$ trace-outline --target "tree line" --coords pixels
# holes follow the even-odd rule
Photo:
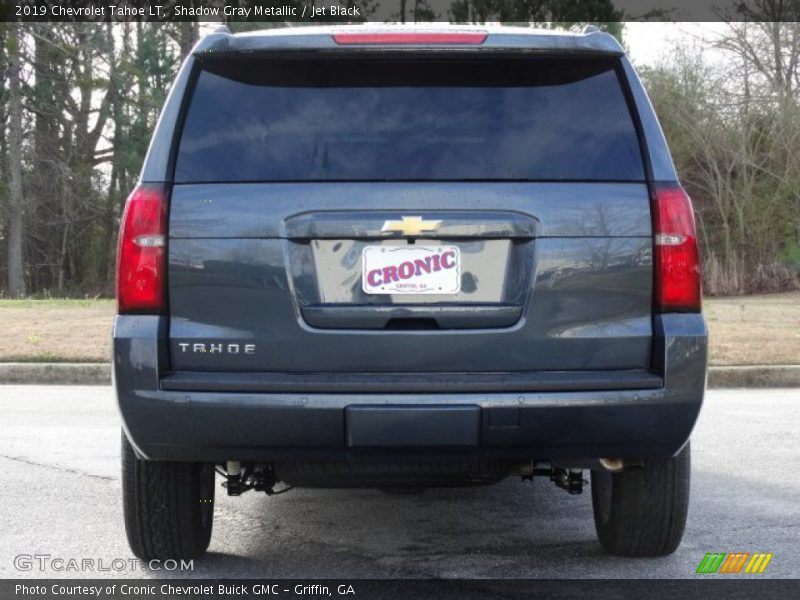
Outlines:
[[[199,37],[199,24],[190,22],[170,24],[112,23],[2,23],[0,43],[4,49],[2,68],[6,82],[0,98],[0,118],[3,124],[0,140],[0,163],[2,169],[0,234],[5,251],[0,256],[6,296],[48,293],[58,296],[80,294],[114,294],[112,285],[117,227],[124,200],[134,185],[149,139],[168,88],[181,59]]]
[[[678,46],[657,65],[641,72],[669,143],[681,181],[693,199],[703,258],[704,290],[707,294],[738,294],[800,289],[800,68],[800,22],[729,22],[721,31],[695,45]],[[778,4],[765,0],[766,9]]]
[[[4,75],[0,99],[0,294],[7,296],[44,295],[112,295],[117,228],[124,201],[135,183],[149,139],[173,76],[202,31],[198,22],[153,23],[0,23],[0,70]],[[800,55],[800,25],[796,22],[730,22],[724,33],[704,43],[724,60],[713,62],[700,51],[679,47],[659,64],[641,71],[673,151],[681,179],[694,199],[703,254],[706,291],[714,295],[800,288],[800,112],[798,70]],[[455,0],[448,17],[455,21],[546,21],[547,26],[574,27],[580,21],[569,0],[529,3],[500,0]],[[439,17],[426,0],[399,0],[396,20],[413,21]],[[596,1],[596,22],[624,39],[623,27],[610,2]],[[256,28],[257,24],[241,23],[232,28]],[[773,0],[757,0],[768,8]]]

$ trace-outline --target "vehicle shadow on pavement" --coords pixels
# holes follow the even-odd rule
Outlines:
[[[250,495],[237,499],[217,498],[214,535],[209,555],[195,562],[195,576],[267,577],[564,577],[563,564],[579,559],[585,568],[587,560],[602,568],[609,560],[596,540],[588,485],[581,496],[570,496],[545,481],[523,482],[511,479],[494,486],[463,488],[431,488],[414,495],[387,494],[376,490],[348,489],[295,489],[285,495],[270,497]],[[237,557],[214,551],[221,547],[238,547]],[[237,540],[226,541],[234,530]]]
[[[628,559],[606,555],[595,537],[589,485],[581,495],[571,496],[542,479],[524,483],[513,477],[494,486],[463,488],[431,488],[412,495],[391,495],[368,489],[294,489],[284,495],[269,497],[253,493],[235,499],[218,492],[213,536],[209,554],[195,561],[191,577],[382,578],[692,578],[705,552],[775,552],[766,577],[794,577],[798,570],[796,525],[800,520],[800,505],[796,504],[797,484],[786,479],[779,483],[772,475],[745,462],[740,475],[721,471],[718,465],[701,464],[710,459],[699,453],[692,480],[692,494],[686,535],[675,555],[653,559]],[[150,573],[154,576],[174,577],[174,573]]]

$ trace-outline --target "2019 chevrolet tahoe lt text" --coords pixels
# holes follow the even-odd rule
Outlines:
[[[151,141],[138,186],[127,201],[121,227],[118,263],[118,313],[114,329],[114,381],[123,423],[123,498],[128,541],[141,558],[191,558],[204,553],[211,537],[215,470],[230,495],[295,486],[419,487],[492,483],[508,476],[545,477],[572,493],[579,493],[589,472],[598,540],[610,554],[651,557],[674,552],[683,534],[689,494],[689,440],[705,391],[707,334],[701,307],[698,249],[691,203],[679,183],[664,138],[644,89],[617,41],[603,32],[557,33],[523,29],[362,25],[246,33],[216,32],[200,40],[178,73]]]

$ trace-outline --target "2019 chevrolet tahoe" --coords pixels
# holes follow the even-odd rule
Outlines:
[[[665,140],[641,83],[616,39],[594,29],[573,33],[494,27],[408,27],[374,25],[299,28],[232,35],[224,29],[203,38],[184,62],[167,98],[136,188],[125,205],[118,252],[118,310],[113,333],[115,390],[122,417],[123,493],[126,530],[132,551],[141,558],[193,558],[205,552],[211,537],[216,470],[230,496],[254,489],[270,493],[288,486],[365,486],[386,489],[494,483],[508,476],[544,477],[571,493],[580,493],[589,472],[598,541],[612,555],[653,556],[674,552],[683,534],[689,494],[689,438],[702,403],[706,374],[707,331],[702,314],[698,249],[691,203],[678,180]]]

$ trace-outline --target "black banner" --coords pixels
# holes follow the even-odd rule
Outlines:
[[[596,23],[626,21],[798,21],[800,16],[800,0],[609,0],[282,0],[3,0],[0,9],[0,18],[4,21],[155,21],[280,22],[291,23],[372,22],[520,22],[592,22]]]
[[[212,600],[224,599],[258,600],[282,598],[286,600],[335,598],[361,600],[404,600],[421,599],[454,600],[522,598],[573,599],[601,598],[611,600],[678,598],[684,600],[697,598],[734,600],[755,598],[771,600],[797,597],[800,592],[800,580],[765,580],[715,576],[711,579],[664,580],[490,580],[437,579],[383,580],[346,579],[336,580],[284,580],[280,579],[244,580],[177,579],[109,580],[50,579],[46,580],[0,580],[0,597],[4,600],[20,599],[41,600]]]

